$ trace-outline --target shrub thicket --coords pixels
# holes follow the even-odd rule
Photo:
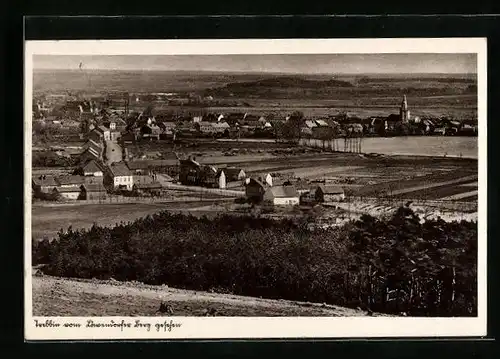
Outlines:
[[[416,316],[476,316],[476,290],[477,226],[474,222],[447,223],[439,219],[422,222],[409,208],[400,208],[390,220],[380,220],[367,215],[340,228],[310,231],[305,219],[297,223],[288,219],[279,221],[255,217],[236,217],[225,215],[212,219],[162,212],[127,224],[121,223],[112,228],[94,226],[89,230],[60,231],[57,240],[34,243],[33,252],[33,264],[45,264],[44,273],[57,276],[106,279],[111,277],[123,281],[136,280],[151,284],[164,284],[194,290],[220,290],[237,294],[328,303],[389,313],[403,313]]]

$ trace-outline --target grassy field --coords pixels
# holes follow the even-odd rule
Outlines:
[[[89,228],[95,223],[105,226],[112,226],[118,223],[132,221],[138,218],[146,216],[167,209],[174,211],[180,211],[194,207],[198,207],[207,203],[191,201],[186,203],[160,203],[110,204],[100,205],[98,204],[71,206],[72,205],[52,207],[33,206],[31,218],[32,224],[32,238],[41,239],[46,236],[49,238],[53,238],[61,228],[65,230],[71,225],[74,229]]]
[[[174,289],[163,286],[154,286],[137,283],[127,283],[112,281],[95,281],[64,279],[45,276],[32,276],[33,298],[33,316],[81,316],[85,317],[100,316],[160,316],[164,315],[181,316],[243,316],[247,317],[258,316],[367,316],[366,312],[336,306],[280,300],[273,300],[232,295]],[[172,308],[172,314],[161,314],[159,310],[161,302],[167,303]],[[380,316],[376,312],[373,316]]]

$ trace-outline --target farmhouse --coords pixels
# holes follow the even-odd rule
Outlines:
[[[76,200],[80,197],[81,191],[81,190],[80,186],[74,186],[70,187],[56,187],[53,189],[53,193],[65,199]]]
[[[98,200],[107,198],[106,197],[106,190],[102,183],[88,184],[87,183],[82,185],[80,189],[81,193],[79,198],[83,200],[94,200],[98,199]]]
[[[300,201],[300,197],[298,192],[293,185],[284,185],[282,186],[276,186],[268,187],[265,192],[263,197],[263,201],[272,203],[274,205],[297,205]]]
[[[258,203],[262,201],[263,199],[264,194],[268,186],[267,184],[263,183],[261,179],[249,178],[248,177],[245,181],[245,194],[247,199],[251,202]]]
[[[226,178],[225,173],[221,170],[217,170],[214,166],[210,166],[206,165],[201,168],[199,180],[198,184],[211,188],[226,188]]]
[[[229,181],[238,181],[242,180],[246,178],[246,175],[243,169],[237,168],[227,167],[229,168],[225,168],[224,171],[226,176],[226,180]]]
[[[315,193],[315,197],[316,201],[321,203],[326,202],[334,202],[343,201],[345,198],[345,194],[343,188],[339,186],[333,185],[325,185],[321,184],[316,188]]]
[[[41,175],[32,178],[32,187],[35,193],[35,195],[39,195],[43,193],[46,194],[51,193],[52,191],[58,184],[53,176],[47,175]]]
[[[109,170],[106,177],[106,183],[110,184],[114,189],[119,189],[132,190],[133,182],[133,178],[132,174],[126,165],[122,162],[117,162],[111,164],[108,168]]]
[[[201,180],[201,165],[193,158],[189,158],[186,160],[180,160],[180,167],[179,180],[181,184],[188,185],[195,185],[200,184]]]

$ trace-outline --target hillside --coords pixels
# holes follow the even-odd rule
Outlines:
[[[47,276],[32,276],[33,294],[33,316],[158,316],[170,314],[161,314],[158,310],[162,301],[170,305],[173,311],[172,316],[250,316],[366,316],[367,312],[335,306],[292,301],[263,299],[250,297],[175,289],[164,286],[155,286],[134,282],[128,282],[66,279]]]

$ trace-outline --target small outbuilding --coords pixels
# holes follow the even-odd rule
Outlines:
[[[102,183],[97,183],[91,184],[86,183],[81,186],[81,193],[79,198],[82,200],[102,200],[106,199],[106,195],[107,193],[106,189]]]
[[[343,188],[339,186],[335,185],[325,185],[321,184],[316,188],[315,195],[316,201],[321,203],[326,202],[337,202],[345,200],[345,194]]]

